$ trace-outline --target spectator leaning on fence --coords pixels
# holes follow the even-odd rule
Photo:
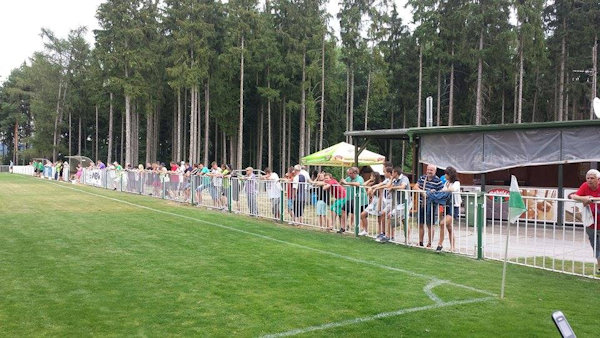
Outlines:
[[[380,241],[385,241],[387,236],[391,237],[395,237],[395,230],[399,223],[406,227],[405,213],[407,209],[411,207],[410,198],[410,194],[404,190],[410,190],[410,182],[407,176],[403,174],[399,167],[394,167],[392,171],[391,179],[387,188],[390,194],[390,210],[388,214],[389,222],[386,222],[387,229],[378,237]],[[407,237],[410,238],[410,227],[407,227]]]
[[[359,174],[359,169],[356,167],[352,167],[347,170],[348,177],[340,181],[341,185],[346,187],[346,202],[343,208],[341,223],[341,227],[338,232],[342,233],[347,230],[347,218],[351,217],[348,222],[351,226],[353,218],[349,215],[353,215],[356,213],[360,214],[366,207],[368,203],[368,199],[364,187],[364,179]]]
[[[255,170],[251,167],[246,167],[246,176],[242,179],[246,180],[244,189],[247,195],[247,202],[249,211],[252,216],[258,216],[257,194],[258,192],[257,185],[256,176],[253,171]]]
[[[594,220],[593,224],[584,224],[587,233],[596,258],[598,266],[600,266],[600,203],[600,185],[599,187],[600,172],[595,169],[591,169],[586,174],[586,182],[583,183],[575,194],[570,196],[572,199],[583,203],[584,207],[589,207]],[[598,273],[600,273],[600,269],[599,267]]]
[[[274,218],[278,219],[280,216],[281,190],[281,186],[279,180],[279,176],[269,168],[264,168],[265,175],[260,178],[263,180],[267,180],[266,184],[266,188],[267,192],[271,205],[271,210]]]
[[[440,236],[436,251],[440,252],[442,249],[445,233],[444,228],[446,228],[448,232],[450,244],[450,250],[455,251],[455,240],[453,228],[453,224],[454,220],[458,220],[459,214],[459,210],[462,200],[460,193],[460,181],[458,180],[456,168],[448,166],[445,171],[445,181],[444,186],[441,191],[452,193],[450,194],[449,199],[446,203],[445,214],[443,218],[441,218],[440,225]]]
[[[293,191],[293,207],[294,218],[295,222],[302,223],[305,204],[305,200],[307,192],[307,183],[310,182],[308,174],[306,171],[304,171],[300,165],[294,166]]]
[[[415,189],[422,192],[418,216],[419,230],[419,246],[423,246],[424,230],[424,225],[427,225],[428,235],[428,242],[427,247],[431,247],[431,243],[434,235],[434,230],[433,226],[437,217],[437,207],[434,207],[431,203],[427,203],[426,198],[426,192],[440,191],[443,187],[443,184],[438,176],[436,176],[436,166],[431,164],[427,166],[426,175],[421,176],[418,180]]]

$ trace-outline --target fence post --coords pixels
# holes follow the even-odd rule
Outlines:
[[[483,229],[485,220],[483,216],[484,206],[484,201],[485,201],[483,193],[480,193],[475,196],[477,205],[477,259],[483,259]]]
[[[123,189],[123,177],[122,172],[117,173],[119,174],[120,184],[120,190],[122,193]]]
[[[409,206],[408,199],[412,196],[407,192],[402,190],[401,194],[406,195],[409,195],[408,197],[405,196],[404,203],[404,213],[402,223],[404,228],[405,244],[406,245],[408,245],[408,216],[409,212],[408,208]],[[392,207],[395,208],[395,206]],[[397,216],[398,215],[394,216],[397,217]]]
[[[280,189],[280,222],[283,223],[284,219],[284,189]],[[287,206],[287,202],[286,200],[286,204]]]
[[[235,181],[237,185],[237,180],[232,177],[230,177],[229,182],[229,188],[228,186],[229,192],[227,197],[228,199],[228,212],[231,213],[232,211],[232,201],[233,185]]]
[[[195,184],[196,178],[195,180],[195,175],[191,175],[190,178],[191,182],[190,183],[190,192],[191,196],[190,197],[191,205],[194,205],[194,200],[196,192],[196,188]]]
[[[165,176],[164,173],[162,177],[161,177],[162,199],[165,199],[165,193],[166,195],[165,188],[165,184],[164,180]]]
[[[354,229],[354,233],[357,238],[359,233],[360,215],[360,210],[359,206],[360,198],[360,190],[358,190],[363,188],[359,186],[360,187],[354,187],[354,211],[353,209],[354,217],[354,222],[355,224]]]
[[[138,190],[140,195],[142,194],[142,190],[143,184],[144,184],[143,179],[145,176],[140,172],[138,172],[139,177],[138,182],[139,182],[139,186]]]

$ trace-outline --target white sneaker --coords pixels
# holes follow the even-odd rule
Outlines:
[[[357,235],[362,236],[367,236],[368,234],[368,232],[364,230],[363,230]]]

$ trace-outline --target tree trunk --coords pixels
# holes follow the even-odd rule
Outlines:
[[[505,91],[503,87],[502,91],[501,108],[501,124],[504,124],[505,116]]]
[[[483,29],[480,31],[479,46],[479,51],[480,53],[478,57],[478,68],[477,85],[476,104],[476,108],[475,125],[481,125],[482,121],[482,88],[483,66],[483,62],[482,58],[481,53],[483,49],[483,34],[484,32]]]
[[[72,114],[73,113],[69,112],[69,130],[68,135],[69,133],[68,145],[69,149],[68,151],[68,155],[71,156],[72,154]]]
[[[262,163],[263,146],[264,130],[264,115],[263,106],[261,103],[259,110],[259,123],[258,130],[257,151],[257,166],[258,170],[263,168]]]
[[[124,147],[124,143],[125,119],[125,114],[121,114],[121,129],[120,148],[120,161],[118,162],[123,163],[124,161],[125,151]]]
[[[197,146],[196,148],[197,126],[197,94],[198,86],[194,85],[191,89],[190,96],[191,103],[190,108],[190,114],[189,145],[189,154],[188,161],[191,163],[197,161],[196,152]]]
[[[15,122],[14,129],[14,141],[13,160],[14,164],[17,165],[18,163],[18,128],[19,124],[17,119]]]
[[[350,101],[349,122],[349,131],[353,131],[353,126],[354,126],[353,122],[353,118],[354,98],[354,69],[351,69],[350,82]],[[352,137],[349,137],[349,143],[352,143]]]
[[[240,74],[240,95],[239,118],[238,140],[237,149],[237,164],[240,169],[243,164],[243,153],[242,155],[243,149],[243,127],[244,120],[243,122],[244,114],[243,108],[244,86],[244,38],[242,35],[241,44],[241,51]]]
[[[291,113],[290,111],[290,116],[288,117],[287,130],[287,159],[286,163],[287,163],[286,167],[289,167],[291,163],[291,126],[292,124]]]
[[[96,104],[95,107],[95,160],[97,160],[99,159],[98,148],[99,150],[98,143],[98,131],[99,127],[98,118],[98,104]]]
[[[535,122],[535,117],[537,109],[537,104],[539,89],[539,68],[536,68],[535,90],[534,95],[533,102],[532,113],[531,122]]]
[[[440,126],[441,124],[441,57],[438,61],[438,71],[437,92],[437,114],[436,119],[437,121],[436,126]]]
[[[320,116],[320,120],[319,143],[319,150],[323,149],[323,142],[324,118],[325,96],[325,68],[324,70],[325,62],[325,36],[323,36],[322,45],[321,66],[321,93]]]
[[[513,117],[513,123],[516,123],[517,119],[518,101],[518,76],[519,75],[515,74],[514,83],[514,98]]]
[[[421,110],[422,92],[422,77],[423,73],[422,68],[423,68],[422,61],[423,52],[423,48],[422,43],[419,47],[419,73],[418,92],[417,113],[418,117],[417,126],[421,128],[421,119],[422,114]]]
[[[345,108],[346,118],[346,126],[345,130],[350,130],[349,125],[350,125],[349,120],[350,122],[349,115],[350,89],[350,66],[347,66],[346,70],[346,104]],[[346,142],[349,142],[349,138],[350,137],[346,136]]]
[[[305,90],[306,72],[306,52],[304,48],[302,59],[302,69],[301,92],[300,120],[299,133],[300,131],[299,140],[299,159],[301,159],[305,154],[306,137],[305,133],[306,129],[306,94]]]
[[[132,129],[131,108],[130,95],[125,95],[125,134],[125,163],[129,163],[131,163],[132,157]],[[120,163],[123,165],[124,163]]]
[[[523,53],[524,55],[523,46],[523,37],[522,34],[520,38],[519,59],[519,83],[518,100],[517,123],[522,123],[522,115],[523,95],[523,86],[524,60]]]
[[[454,47],[452,47],[451,52],[451,56],[452,58],[450,75],[449,94],[449,103],[448,120],[448,124],[449,126],[453,126],[453,111],[454,89],[454,64],[453,60],[454,54]]]
[[[81,157],[82,153],[82,119],[80,115],[78,123],[78,153]]]
[[[113,117],[114,119],[113,112],[113,94],[111,91],[109,94],[109,116],[108,137],[108,141],[107,160],[107,164],[110,164],[112,160],[113,140]]]
[[[286,143],[287,138],[286,117],[286,98],[284,94],[282,101],[282,126],[281,149],[280,153],[281,163],[282,174],[285,174],[286,170],[287,148],[290,145]]]
[[[368,115],[369,99],[371,80],[371,70],[369,70],[368,74],[367,85],[367,89],[365,107],[365,115],[364,130],[368,130]]]
[[[210,114],[210,77],[206,80],[205,93],[205,120],[204,151],[204,162],[208,164],[209,154],[209,128],[210,124],[209,120]],[[217,135],[215,132],[215,143],[216,145]],[[217,159],[216,152],[215,148],[215,160]]]
[[[56,162],[58,139],[58,128],[59,122],[60,108],[60,104],[62,88],[62,81],[59,81],[59,87],[56,106],[56,113],[54,126],[53,143],[53,162]]]
[[[176,153],[175,160],[180,162],[183,157],[182,152],[182,141],[181,143],[182,135],[182,120],[181,97],[181,89],[177,89],[177,114],[176,125],[175,142],[174,146],[176,149]]]
[[[267,164],[270,169],[274,172],[273,164],[272,143],[272,130],[271,107],[271,97],[269,97],[267,103],[267,111],[268,133],[268,159]],[[269,68],[267,68],[267,86],[270,92],[270,87]]]
[[[558,120],[561,121],[563,120],[564,87],[565,85],[565,74],[566,52],[566,18],[563,18],[563,24],[561,44],[560,69],[559,73],[560,79],[558,93]]]
[[[148,104],[148,112],[146,116],[146,150],[145,163],[147,163],[151,162],[152,154],[152,142],[155,137],[153,134],[154,130],[153,125],[154,120],[153,115],[154,117],[154,112],[152,112],[152,108]]]
[[[591,94],[590,102],[593,102],[593,100],[597,95],[597,63],[598,41],[598,37],[596,34],[594,37],[594,45],[592,51],[592,89],[591,87],[592,93]],[[590,119],[591,121],[594,117],[594,113],[593,108],[590,108]]]

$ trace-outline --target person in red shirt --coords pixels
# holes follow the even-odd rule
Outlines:
[[[586,182],[583,183],[575,194],[571,196],[572,199],[583,203],[584,207],[589,206],[595,221],[594,224],[584,224],[592,247],[594,250],[598,265],[600,265],[600,189],[599,185],[600,173],[597,169],[591,169],[586,174]],[[600,273],[600,268],[598,272]]]
[[[323,189],[330,192],[331,195],[335,200],[330,207],[332,219],[331,222],[333,228],[337,228],[337,220],[339,219],[341,223],[342,208],[346,202],[346,192],[345,188],[341,186],[337,180],[329,173],[324,173],[324,181],[325,185]]]

